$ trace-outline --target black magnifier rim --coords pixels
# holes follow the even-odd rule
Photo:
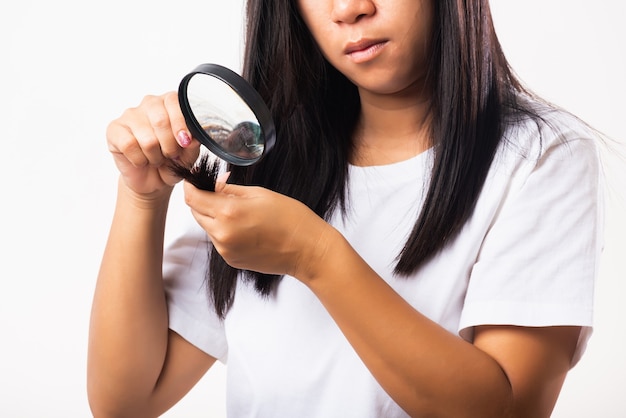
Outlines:
[[[232,164],[240,166],[248,166],[257,162],[274,146],[276,138],[274,124],[271,114],[264,101],[256,90],[243,78],[232,70],[217,64],[207,63],[198,66],[183,78],[179,86],[178,94],[181,110],[191,134],[218,157]],[[253,112],[260,126],[264,141],[263,153],[258,158],[248,159],[227,153],[206,133],[194,115],[188,100],[187,90],[190,79],[197,74],[203,74],[217,78],[231,87],[242,99]]]

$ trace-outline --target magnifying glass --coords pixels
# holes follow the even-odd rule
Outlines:
[[[229,163],[240,166],[248,166],[258,162],[275,144],[275,127],[269,110],[258,92],[243,78],[228,68],[215,64],[201,64],[183,78],[179,86],[178,95],[182,112],[192,136],[209,149],[213,154]]]

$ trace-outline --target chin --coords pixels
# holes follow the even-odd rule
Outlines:
[[[418,77],[413,74],[409,76],[396,70],[370,70],[366,69],[356,74],[346,75],[359,89],[365,91],[380,95],[396,95],[410,90],[417,91],[417,87],[421,84]]]
[[[388,82],[381,82],[381,80],[375,80],[377,81],[367,82],[355,83],[360,91],[378,95],[400,95],[412,91],[417,91],[415,83],[408,82],[404,83],[399,83],[398,80],[391,80]]]

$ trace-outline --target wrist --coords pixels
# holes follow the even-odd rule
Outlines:
[[[139,210],[146,211],[167,211],[170,197],[174,188],[173,186],[168,186],[162,189],[149,193],[139,193],[137,192],[127,185],[123,178],[119,178],[117,191],[118,203],[122,203]]]
[[[148,193],[141,193],[137,192],[127,185],[123,178],[121,176],[118,182],[118,200],[126,202],[137,209],[144,210],[166,210],[169,204],[169,200],[173,190],[173,186],[167,186],[161,189]]]
[[[315,228],[319,233],[315,234],[310,245],[310,250],[303,254],[299,263],[297,263],[295,276],[306,285],[309,286],[314,282],[328,275],[329,268],[332,271],[336,266],[337,260],[341,260],[341,255],[349,245],[343,236],[334,227],[321,220],[322,225]]]

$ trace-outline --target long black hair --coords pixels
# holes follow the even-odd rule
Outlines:
[[[434,161],[431,181],[422,210],[395,266],[395,274],[407,276],[412,273],[456,236],[471,215],[504,132],[507,115],[517,109],[516,96],[523,88],[514,76],[504,56],[496,36],[487,0],[433,0],[435,16],[428,81],[433,89],[430,116]],[[348,161],[352,151],[352,136],[360,111],[360,102],[356,87],[325,60],[300,16],[294,0],[247,0],[246,44],[243,75],[256,88],[270,108],[276,125],[277,139],[275,149],[253,167],[231,167],[230,183],[260,185],[301,201],[326,220],[336,210],[345,210]],[[210,258],[208,291],[218,314],[223,318],[233,303],[238,276],[253,281],[260,295],[270,295],[281,277],[246,271],[239,271],[229,266],[213,247]]]

